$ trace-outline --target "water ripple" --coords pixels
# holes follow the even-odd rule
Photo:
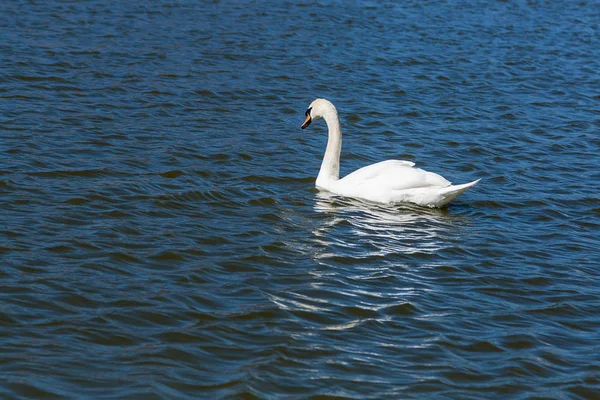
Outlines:
[[[600,151],[598,106],[597,8],[589,3],[495,2],[268,2],[257,5],[216,2],[90,3],[8,2],[0,19],[0,99],[0,183],[2,282],[0,314],[1,398],[89,397],[94,398],[595,398],[598,391],[598,228],[600,224],[597,155]],[[299,130],[304,108],[316,97],[330,98],[338,107],[344,131],[341,174],[386,158],[406,159],[457,182],[483,178],[480,184],[444,210],[381,206],[320,193],[313,188],[327,139],[325,125],[317,123],[308,131]]]

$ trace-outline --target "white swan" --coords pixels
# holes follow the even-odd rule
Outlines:
[[[409,161],[393,160],[384,161],[361,168],[341,179],[339,178],[340,158],[342,139],[341,128],[336,108],[332,103],[324,99],[317,99],[311,103],[305,114],[306,118],[301,128],[307,128],[313,120],[324,119],[329,130],[326,150],[316,182],[316,187],[320,190],[325,190],[343,196],[357,198],[380,203],[398,203],[407,202],[430,207],[442,207],[472,186],[477,184],[479,180],[459,185],[453,185],[440,175],[417,168],[413,168],[414,163]]]

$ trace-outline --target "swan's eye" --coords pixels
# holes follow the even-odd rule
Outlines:
[[[312,109],[312,107],[311,107],[307,109],[305,113],[305,116],[309,117],[307,116],[309,116]]]

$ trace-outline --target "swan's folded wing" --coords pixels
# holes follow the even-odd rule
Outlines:
[[[388,160],[367,166],[356,171],[343,178],[340,183],[345,187],[349,189],[351,188],[361,192],[373,190],[381,191],[394,190],[400,190],[424,187],[445,187],[450,185],[449,181],[437,174],[425,171],[417,168],[412,168],[415,164],[409,161],[395,160]]]
[[[355,171],[343,178],[345,180],[356,182],[366,181],[374,178],[380,175],[388,173],[399,168],[411,168],[416,164],[412,162],[403,160],[387,160],[366,166]]]

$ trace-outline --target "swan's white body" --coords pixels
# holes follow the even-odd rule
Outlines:
[[[472,186],[476,185],[479,180],[460,185],[453,185],[440,175],[415,168],[411,161],[389,160],[363,167],[341,179],[339,177],[340,156],[342,141],[341,127],[336,109],[332,103],[324,99],[316,99],[306,112],[306,120],[302,128],[307,126],[314,120],[321,118],[325,120],[329,130],[327,146],[319,174],[316,180],[316,187],[320,190],[325,190],[343,196],[352,197],[382,203],[400,203],[407,202],[430,207],[442,207]]]

